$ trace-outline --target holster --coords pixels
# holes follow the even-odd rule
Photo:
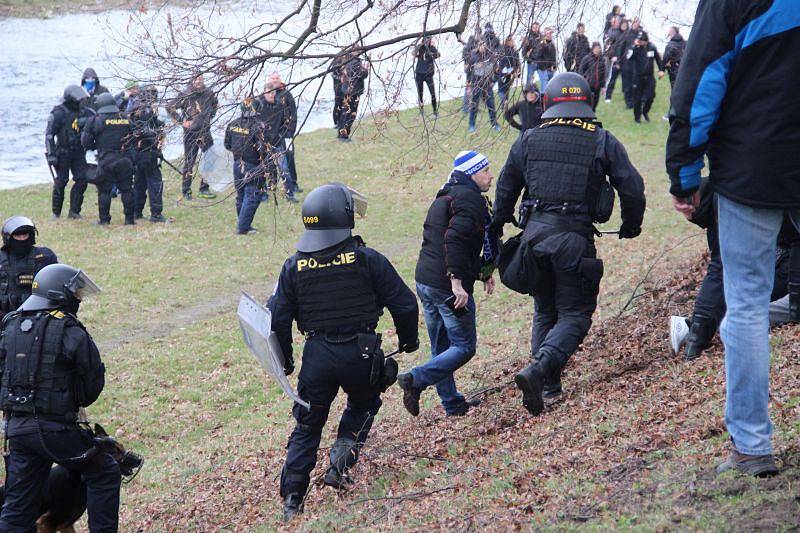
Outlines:
[[[371,387],[384,391],[392,384],[394,380],[388,383],[390,377],[386,370],[386,365],[387,361],[381,346],[382,339],[380,334],[372,333],[365,333],[363,334],[358,334],[357,341],[363,357],[366,358],[371,358],[371,366],[369,383]],[[396,372],[394,378],[396,380]]]

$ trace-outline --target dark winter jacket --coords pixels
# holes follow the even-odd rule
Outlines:
[[[276,101],[280,101],[284,108],[284,119],[285,123],[284,130],[284,134],[286,138],[292,137],[296,134],[297,126],[297,107],[295,99],[289,90],[285,86],[277,92]]]
[[[263,95],[258,98],[261,104],[261,108],[259,117],[263,125],[263,138],[265,143],[274,146],[280,145],[284,138],[291,137],[290,129],[291,123],[291,109],[288,107],[286,99],[281,99],[277,93],[273,103],[268,102]]]
[[[574,31],[571,36],[567,39],[563,53],[563,59],[565,67],[568,71],[577,71],[583,59],[586,55],[591,53],[591,51],[588,39],[585,35],[581,35]]]
[[[417,282],[446,291],[451,291],[451,284],[448,273],[461,280],[465,292],[472,293],[474,282],[480,274],[485,225],[489,214],[487,200],[474,185],[456,183],[446,185],[438,193],[428,211],[423,230],[423,240],[416,268],[415,278]]]
[[[192,121],[191,125],[186,131],[187,133],[198,134],[210,133],[210,124],[218,109],[218,101],[216,96],[212,90],[208,88],[197,90],[192,87],[189,87],[178,95],[172,103],[167,108],[169,115],[176,121],[181,123],[186,120]]]
[[[469,60],[471,80],[475,86],[487,90],[493,83],[495,78],[496,58],[494,53],[487,49],[482,52],[478,48],[471,53],[470,62]]]
[[[87,106],[96,111],[97,107],[95,103],[97,96],[104,93],[108,93],[109,91],[105,86],[101,85],[100,80],[94,69],[90,67],[85,69],[82,76],[80,84],[82,87],[86,79],[92,78],[96,80],[96,84],[93,91],[90,94],[89,98],[84,105]]]
[[[668,70],[671,76],[676,76],[679,69],[682,57],[686,46],[686,42],[682,35],[678,34],[670,39],[665,48],[663,58],[664,68]]]
[[[711,183],[716,193],[739,203],[759,208],[799,208],[800,203],[800,101],[796,96],[800,88],[800,12],[794,2],[786,0],[708,0],[700,2],[691,35],[681,62],[681,71],[671,96],[671,127],[667,143],[666,164],[671,181],[670,193],[684,198],[698,189],[704,156],[708,157]]]
[[[542,39],[538,45],[535,60],[539,70],[548,70],[555,71],[557,64],[557,58],[555,44],[550,40]]]
[[[435,60],[440,57],[440,54],[436,47],[431,45],[421,44],[415,49],[414,54],[416,59],[415,74],[419,76],[426,76],[433,75],[435,71]]]
[[[638,81],[650,78],[654,78],[654,63],[659,71],[663,71],[663,66],[661,57],[656,47],[650,42],[645,45],[633,47],[633,53],[630,59],[634,83],[635,85]]]
[[[604,46],[604,55],[609,59],[617,56],[617,48],[622,32],[617,28],[611,28],[606,34]]]
[[[497,58],[497,73],[498,77],[503,76],[509,76],[513,73],[519,71],[520,65],[519,52],[512,46],[503,45],[498,49]]]
[[[627,62],[631,57],[633,52],[634,42],[639,32],[629,29],[625,31],[622,31],[616,41],[614,54],[618,59],[618,63],[621,67],[625,66]]]
[[[342,67],[341,90],[344,95],[353,96],[360,96],[365,91],[365,81],[369,73],[369,68],[364,65],[360,57],[353,57]]]
[[[266,147],[264,134],[265,128],[259,117],[242,117],[240,116],[229,123],[226,129],[224,140],[224,147],[231,152],[235,160],[243,160],[248,163],[257,165],[269,155]]]
[[[504,112],[504,117],[510,126],[523,132],[535,127],[541,124],[541,116],[543,112],[540,98],[532,103],[523,98],[515,103]],[[520,122],[518,123],[513,116],[519,116]]]
[[[529,63],[535,62],[536,53],[540,42],[541,42],[541,36],[540,32],[534,32],[529,29],[524,37],[521,48],[521,52],[524,60]]]
[[[133,126],[133,148],[141,152],[159,152],[159,143],[164,137],[164,124],[150,106],[140,106],[135,108],[130,114],[130,118]]]
[[[579,67],[578,71],[586,80],[592,90],[596,91],[603,88],[606,82],[606,60],[602,55],[596,56],[591,53],[583,58]]]

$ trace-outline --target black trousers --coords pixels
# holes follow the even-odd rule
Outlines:
[[[656,81],[654,76],[651,75],[634,81],[636,82],[633,89],[633,102],[634,116],[636,120],[640,120],[642,115],[648,115],[653,103],[655,96]]]
[[[163,211],[163,181],[161,171],[158,164],[158,154],[153,151],[137,151],[133,153],[134,163],[134,209],[135,215],[141,217],[146,203],[149,197],[151,216],[161,216]]]
[[[437,102],[434,84],[434,77],[433,73],[427,74],[421,74],[415,73],[415,81],[417,90],[419,106],[422,106],[424,101],[423,96],[424,88],[423,84],[426,84],[431,98],[431,103],[434,113],[437,112]]]
[[[338,125],[339,136],[348,137],[350,136],[351,130],[357,114],[360,97],[360,95],[344,95],[342,101],[341,108],[339,116]]]
[[[609,68],[611,73],[608,80],[606,87],[605,98],[611,100],[612,98],[618,76],[619,76],[620,70],[613,65],[615,64],[610,64]]]
[[[310,475],[315,466],[323,428],[328,418],[330,407],[341,387],[347,395],[347,404],[339,423],[337,438],[346,438],[354,440],[361,446],[365,442],[381,404],[380,391],[368,384],[372,359],[364,359],[355,340],[342,344],[333,344],[316,335],[306,342],[298,382],[298,395],[312,405],[310,411],[296,403],[293,408],[293,414],[297,424],[288,441],[286,462],[281,478],[280,494],[284,497],[292,493],[305,494],[309,485]]]
[[[99,221],[105,223],[110,223],[111,219],[110,211],[112,195],[112,189],[116,187],[122,202],[124,215],[126,222],[134,222],[134,214],[133,174],[134,170],[131,158],[115,153],[110,153],[101,156],[98,167],[98,172],[102,177],[97,185],[98,193],[98,199]]]
[[[342,106],[344,98],[341,89],[341,83],[335,74],[331,76],[333,80],[334,98],[334,103],[332,111],[332,116],[334,124],[338,129]]]
[[[42,438],[37,432],[10,437],[5,498],[0,518],[0,532],[28,533],[36,530],[35,523],[40,514],[44,487],[55,459],[65,459],[79,456],[93,446],[91,439],[77,428],[68,431],[42,432]],[[101,453],[93,458],[77,464],[63,464],[66,468],[79,472],[87,487],[88,526],[91,532],[114,532],[118,530],[121,473],[117,463],[109,454]]]
[[[597,89],[592,89],[593,100],[592,107],[593,111],[596,111],[597,106],[601,96],[602,87],[598,87]]]
[[[549,236],[532,247],[539,280],[534,298],[534,314],[531,336],[531,353],[534,358],[546,352],[555,358],[563,367],[582,342],[589,330],[596,307],[602,270],[597,276],[597,267],[596,250],[593,242],[577,233],[565,232]],[[537,235],[552,228],[549,224],[531,221],[526,228],[526,236],[536,239]]]
[[[55,170],[56,175],[52,193],[52,213],[60,217],[62,211],[66,188],[71,171],[74,183],[70,192],[70,212],[80,215],[85,192],[88,185],[86,178],[88,167],[85,158],[85,151],[78,149],[63,152],[59,155]]]
[[[628,59],[621,64],[620,75],[622,79],[622,88],[626,105],[629,108],[633,107],[634,103],[633,84],[634,86],[633,73],[633,65]]]
[[[199,130],[184,130],[184,163],[182,171],[182,192],[185,194],[191,192],[191,186],[193,179],[194,170],[200,150],[205,151],[209,149],[213,143],[210,132],[206,130],[203,129]],[[201,177],[199,191],[202,192],[208,191],[209,186]]]
[[[298,185],[298,178],[296,169],[295,158],[294,141],[292,144],[292,148],[287,150],[285,153],[286,154],[289,171],[292,176],[293,180],[292,184],[296,192]]]

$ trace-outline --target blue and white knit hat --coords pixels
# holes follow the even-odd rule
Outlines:
[[[474,151],[461,151],[454,160],[454,170],[461,172],[469,176],[473,175],[489,165],[489,161],[484,155]]]

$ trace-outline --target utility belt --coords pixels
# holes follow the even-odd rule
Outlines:
[[[533,245],[544,240],[548,237],[555,234],[567,232],[576,233],[591,241],[599,233],[591,223],[577,221],[569,217],[569,215],[562,215],[551,213],[536,211],[532,211],[528,217],[528,221],[534,221],[551,225],[551,229],[545,230],[537,235],[534,243],[532,239],[530,244]]]
[[[320,340],[335,345],[342,345],[357,342],[362,358],[371,360],[370,377],[369,382],[370,387],[377,388],[383,393],[396,381],[399,369],[396,361],[392,357],[387,358],[381,346],[382,338],[381,334],[369,331],[346,333],[309,331],[305,333],[306,341]]]
[[[12,409],[10,412],[10,418],[22,418],[43,420],[51,422],[69,425],[76,424],[78,423],[78,413],[68,413],[60,415],[41,413],[17,412]]]

